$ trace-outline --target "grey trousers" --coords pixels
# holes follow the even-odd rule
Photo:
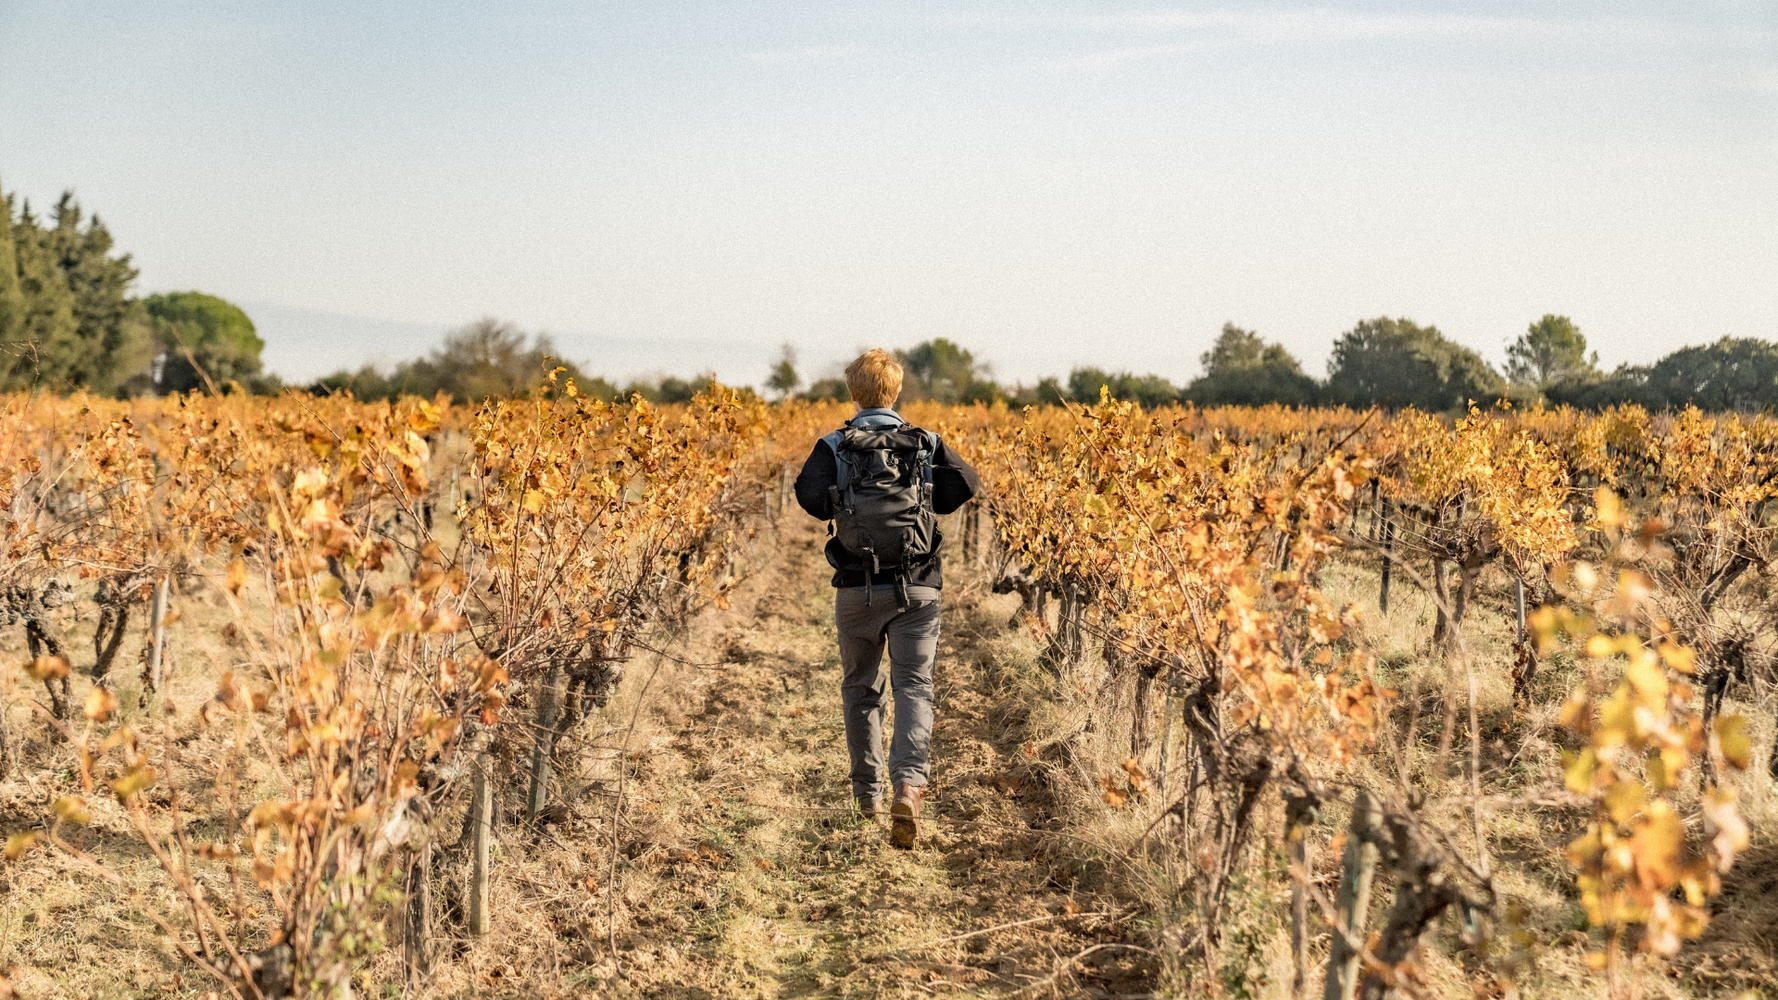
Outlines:
[[[883,714],[889,690],[893,689],[895,716],[888,768],[893,783],[924,787],[929,781],[928,748],[933,719],[933,672],[940,629],[940,604],[937,590],[914,587],[909,608],[900,612],[893,590],[877,589],[867,598],[863,589],[843,588],[836,590],[835,617],[843,671],[842,702],[851,762],[851,782],[854,798],[869,799],[881,796]],[[890,669],[884,671],[881,657],[887,645]]]

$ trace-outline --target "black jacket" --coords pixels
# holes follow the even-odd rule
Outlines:
[[[936,513],[944,515],[954,512],[975,496],[981,486],[977,473],[940,440],[932,457],[933,489],[933,506]],[[831,520],[833,516],[829,488],[837,484],[837,460],[831,448],[823,441],[817,441],[794,484],[797,502],[808,514],[822,520]],[[832,583],[836,587],[865,587],[866,581],[862,563],[841,547],[837,538],[830,538],[827,547],[828,560],[842,567],[835,572]],[[936,551],[931,560],[908,575],[907,586],[942,588],[942,536],[940,532],[939,539],[940,551]]]

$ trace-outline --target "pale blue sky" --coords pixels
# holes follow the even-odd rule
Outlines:
[[[1187,377],[1227,319],[1283,342],[1320,375],[1332,339],[1362,316],[1405,315],[1437,326],[1495,360],[1529,321],[1548,311],[1572,315],[1609,365],[1732,334],[1778,339],[1778,3],[1046,4],[581,4],[0,2],[0,183],[44,205],[66,186],[105,218],[142,269],[141,291],[198,288],[241,302],[261,319],[274,368],[294,379],[367,358],[397,359],[424,351],[443,328],[489,313],[552,333],[568,354],[612,376],[713,367],[732,382],[758,382],[781,340],[796,343],[811,375],[868,346],[947,336],[973,349],[1009,382],[1089,364]]]

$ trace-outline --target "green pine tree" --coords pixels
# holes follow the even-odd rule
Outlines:
[[[151,363],[153,344],[145,310],[128,292],[137,275],[128,255],[112,256],[113,238],[97,217],[85,223],[79,205],[66,193],[55,207],[51,225],[44,225],[24,203],[15,218],[12,196],[4,196],[3,237],[0,241],[0,362],[0,392],[39,388],[61,391],[81,389],[109,395],[121,391]]]
[[[55,209],[52,243],[74,299],[75,332],[72,351],[56,359],[60,367],[58,382],[108,396],[119,391],[129,380],[148,369],[154,354],[153,334],[146,309],[128,293],[138,273],[128,254],[113,256],[114,239],[96,215],[82,227],[83,213],[70,194],[64,194]]]
[[[261,372],[261,354],[264,344],[251,320],[240,308],[218,297],[194,291],[151,295],[144,303],[166,357],[160,384],[162,391],[191,393],[206,388],[206,378],[219,389],[232,382],[249,387]]]
[[[0,193],[0,208],[6,213],[0,220],[0,345],[8,345],[17,340],[23,327],[28,306],[19,281],[19,265],[12,232],[12,210],[10,197]]]
[[[1389,408],[1412,406],[1429,413],[1460,411],[1471,401],[1486,406],[1506,392],[1506,381],[1471,349],[1448,339],[1435,326],[1421,326],[1406,318],[1382,317],[1361,321],[1336,341],[1329,363],[1328,395],[1333,402],[1357,408],[1379,405]]]
[[[7,198],[7,214],[16,265],[16,277],[24,308],[4,346],[5,356],[0,358],[0,390],[14,391],[42,386],[59,387],[64,359],[77,352],[75,299],[56,255],[51,232],[39,225],[27,202],[23,204],[15,221],[12,217],[12,201]]]

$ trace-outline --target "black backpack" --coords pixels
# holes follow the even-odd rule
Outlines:
[[[830,488],[834,535],[843,551],[863,563],[867,589],[877,576],[892,576],[900,586],[905,607],[906,571],[929,561],[936,552],[940,539],[932,503],[932,459],[937,437],[905,423],[892,427],[856,427],[849,424],[824,438],[836,455],[837,483]]]

